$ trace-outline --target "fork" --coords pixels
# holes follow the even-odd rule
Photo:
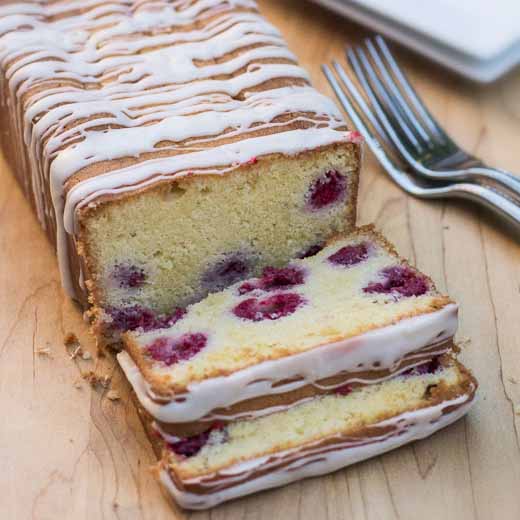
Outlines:
[[[479,159],[469,154],[456,145],[453,141],[435,120],[417,94],[392,55],[384,39],[377,35],[374,40],[366,39],[365,44],[372,61],[367,56],[363,48],[359,47],[348,49],[347,54],[350,63],[371,104],[392,142],[404,159],[414,170],[428,178],[439,180],[483,182],[498,185],[510,191],[515,196],[520,197],[520,179],[508,172],[487,166]]]
[[[436,182],[420,178],[407,172],[392,159],[381,143],[382,140],[388,143],[388,139],[384,131],[358,90],[339,64],[335,63],[335,68],[353,98],[354,103],[349,99],[330,68],[326,65],[322,65],[322,69],[335,93],[355,126],[361,133],[370,148],[379,162],[395,183],[408,193],[419,198],[427,199],[446,198],[461,198],[480,203],[500,216],[513,225],[520,226],[520,206],[508,197],[490,188],[479,184],[467,182]],[[361,113],[363,113],[365,117],[382,137],[381,140],[370,130]],[[354,102],[359,108],[355,108]]]
[[[453,197],[469,199],[483,204],[514,224],[520,224],[520,207],[515,200],[491,185],[495,184],[506,189],[514,196],[520,196],[520,180],[507,172],[489,168],[480,161],[459,148],[439,126],[419,98],[401,71],[381,37],[376,37],[376,42],[416,112],[409,105],[385,66],[373,43],[368,39],[367,47],[377,65],[391,87],[385,88],[362,49],[357,48],[359,59],[351,49],[347,53],[353,70],[373,107],[373,111],[340,64],[334,61],[334,68],[345,89],[350,94],[352,102],[327,65],[321,65],[324,73],[350,118],[362,134],[376,157],[394,181],[410,194],[422,198],[440,198]],[[380,141],[392,148],[396,148],[402,159],[423,178],[412,175],[397,164],[386,151]],[[380,140],[370,130],[361,113],[379,135]],[[370,77],[371,85],[363,72],[360,61]],[[378,90],[376,95],[372,85]]]

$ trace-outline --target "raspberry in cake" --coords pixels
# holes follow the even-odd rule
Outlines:
[[[238,291],[241,294],[245,294],[256,290],[261,291],[272,291],[288,289],[294,286],[301,285],[304,281],[305,272],[301,267],[291,266],[283,268],[267,267],[264,269],[261,277],[253,282],[249,281],[243,283],[239,286]]]
[[[314,182],[310,188],[308,196],[308,201],[309,207],[313,210],[320,210],[339,203],[345,199],[347,194],[347,179],[343,174],[336,170],[329,170],[323,174]]]
[[[428,292],[429,288],[429,284],[427,278],[406,266],[392,266],[382,270],[377,276],[383,280],[380,282],[372,282],[362,289],[368,293],[378,293],[382,294],[397,293],[403,296],[420,296]]]
[[[353,245],[346,246],[333,253],[327,260],[333,264],[344,266],[349,266],[357,264],[367,259],[369,255],[370,244],[366,243],[361,243]]]
[[[167,366],[183,361],[189,360],[205,347],[207,342],[207,336],[202,333],[185,334],[178,338],[170,338],[162,337],[155,340],[152,344],[147,347],[147,355],[155,361],[159,361]]]

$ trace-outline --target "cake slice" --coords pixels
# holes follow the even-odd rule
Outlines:
[[[266,265],[279,266],[336,233],[350,231],[355,221],[361,135],[347,130],[343,117],[333,102],[316,91],[277,30],[259,14],[255,1],[202,0],[166,2],[90,1],[7,1],[0,6],[0,113],[5,126],[0,138],[7,159],[51,241],[56,245],[63,285],[71,296],[92,307],[93,329],[101,343],[118,342],[120,331],[167,324],[176,314],[176,306],[185,306],[246,277],[259,275]]]
[[[158,431],[169,441],[207,431],[215,423],[224,424],[241,419],[250,419],[287,409],[334,390],[340,392],[390,379],[414,368],[435,365],[439,356],[450,351],[457,326],[457,304],[437,292],[432,281],[406,263],[383,237],[368,225],[347,236],[337,236],[311,257],[294,260],[284,268],[266,268],[261,277],[240,282],[179,312],[170,328],[130,331],[124,335],[125,351],[118,358],[142,405],[153,418]]]
[[[476,383],[467,370],[445,355],[435,369],[422,373],[415,372],[394,376],[391,380],[354,389],[347,395],[340,393],[316,397],[307,402],[283,411],[266,416],[219,426],[197,437],[166,444],[157,471],[159,479],[168,491],[181,506],[191,509],[209,508],[227,500],[308,477],[324,474],[425,437],[455,421],[467,412],[473,400]]]

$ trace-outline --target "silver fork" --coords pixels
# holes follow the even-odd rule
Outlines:
[[[467,181],[491,184],[508,190],[511,195],[520,198],[520,179],[508,172],[485,165],[482,161],[463,150],[452,140],[434,119],[409,82],[381,36],[377,36],[372,40],[366,38],[365,43],[371,60],[361,46],[348,49],[347,55],[353,70],[365,92],[389,138],[409,166],[426,177],[434,180]]]
[[[426,199],[445,198],[459,198],[471,200],[482,204],[516,226],[520,226],[520,207],[515,201],[495,190],[477,183],[467,182],[458,182],[434,181],[412,175],[399,166],[390,156],[385,149],[382,142],[388,146],[390,142],[387,134],[359,91],[340,64],[334,61],[334,67],[344,86],[351,96],[352,102],[346,94],[340,83],[327,65],[322,65],[322,69],[338,98],[355,126],[361,133],[372,151],[380,163],[396,184],[413,196]],[[373,133],[366,121],[367,119],[380,137]]]

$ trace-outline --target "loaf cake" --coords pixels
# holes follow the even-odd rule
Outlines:
[[[1,110],[4,123],[1,138],[5,155],[58,253],[63,285],[70,295],[86,304],[89,295],[95,331],[101,341],[117,340],[119,330],[164,325],[175,319],[178,309],[247,276],[259,275],[265,266],[279,266],[321,244],[328,236],[347,231],[354,226],[360,150],[360,134],[348,131],[336,105],[310,86],[308,75],[298,64],[276,29],[262,18],[252,0],[176,0],[44,1],[3,2],[0,11],[0,72],[2,77]]]
[[[448,356],[444,356],[434,368],[431,364],[426,371],[413,370],[383,382],[352,389],[350,393],[338,392],[316,397],[289,409],[253,419],[237,421],[227,425],[217,425],[212,430],[194,437],[165,444],[161,461],[156,470],[162,484],[181,506],[191,509],[208,508],[227,500],[308,477],[324,474],[390,450],[417,439],[425,437],[455,421],[467,412],[473,400],[476,383],[471,375]]]
[[[340,236],[330,240],[321,251],[308,258],[292,260],[285,268],[266,268],[261,277],[239,282],[188,307],[169,328],[128,332],[124,335],[125,349],[118,357],[143,406],[157,420],[157,428],[168,435],[181,436],[197,434],[205,430],[215,421],[226,422],[270,413],[283,407],[293,406],[318,394],[343,386],[368,384],[390,378],[415,366],[430,363],[432,359],[450,350],[457,325],[457,305],[436,291],[432,281],[402,260],[390,244],[369,225],[351,233],[348,237]]]
[[[72,0],[6,1],[0,7],[0,109],[4,122],[0,135],[4,154],[56,250],[64,289],[86,307],[99,343],[118,343],[123,337],[125,349],[117,358],[132,386],[145,426],[161,454],[156,475],[182,507],[202,509],[239,496],[334,470],[427,435],[464,415],[473,399],[477,382],[456,360],[453,338],[457,325],[457,304],[437,292],[432,281],[398,256],[393,247],[370,227],[355,229],[361,137],[348,129],[334,103],[316,91],[275,28],[261,17],[253,0]]]

